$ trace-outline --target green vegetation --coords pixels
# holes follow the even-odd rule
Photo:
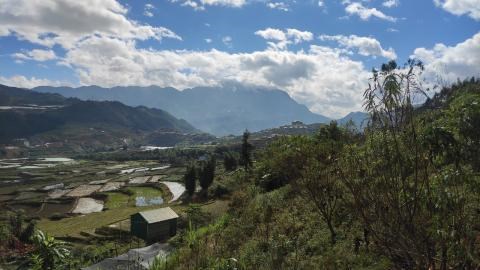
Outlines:
[[[28,269],[39,270],[43,270],[58,269],[67,264],[68,258],[70,251],[66,247],[66,243],[58,240],[51,236],[42,232],[38,230],[32,238],[33,243],[35,248],[34,252],[30,256],[29,265]]]
[[[252,153],[253,147],[251,143],[249,142],[250,132],[246,129],[244,133],[243,132],[241,151],[241,163],[246,171],[248,171],[252,165]]]
[[[225,170],[228,171],[233,171],[237,169],[238,163],[238,155],[234,152],[230,151],[224,154],[224,159],[223,161]]]
[[[190,164],[187,168],[184,178],[184,183],[188,196],[190,197],[194,194],[196,187],[197,172],[196,168],[194,164]]]
[[[88,155],[102,162],[83,161],[74,165],[76,173],[70,165],[31,171],[25,176],[30,180],[19,188],[3,188],[1,193],[7,210],[14,206],[34,209],[25,215],[14,213],[0,219],[0,254],[2,258],[29,258],[27,267],[35,269],[76,269],[146,243],[127,235],[128,217],[140,210],[135,205],[135,197],[155,198],[168,196],[161,184],[129,184],[130,178],[160,174],[149,171],[119,175],[121,169],[159,166],[167,161],[175,166],[161,171],[163,181],[184,181],[188,196],[180,203],[167,204],[180,215],[177,235],[168,241],[173,250],[167,258],[157,259],[151,269],[471,269],[480,268],[480,116],[480,81],[476,79],[467,80],[443,89],[418,108],[412,101],[425,95],[420,78],[423,67],[420,62],[410,61],[400,69],[394,61],[384,64],[380,70],[374,70],[370,86],[365,92],[365,108],[369,114],[369,123],[361,133],[348,125],[342,126],[334,122],[320,126],[314,135],[278,136],[263,147],[255,143],[255,153],[248,131],[237,141],[231,144],[142,152],[119,151],[114,153]],[[119,190],[89,195],[105,201],[106,211],[84,215],[60,215],[56,218],[39,218],[37,209],[43,200],[66,205],[68,200],[47,200],[48,192],[40,190],[44,185],[62,182],[71,189],[93,180],[123,181],[126,185]],[[1,180],[9,181],[17,178],[16,170],[8,169]],[[155,209],[159,206],[144,206],[141,210]],[[137,160],[120,164],[117,160]],[[197,181],[202,190],[196,195]],[[37,227],[51,236],[36,232]]]
[[[215,176],[216,162],[215,156],[210,155],[206,161],[202,162],[198,172],[200,186],[205,193],[207,193],[209,188],[212,184]]]
[[[255,153],[256,159],[252,167],[234,172],[226,182],[233,191],[228,212],[209,224],[193,221],[175,238],[176,251],[165,260],[158,261],[151,269],[398,269],[476,269],[480,266],[479,229],[480,219],[480,173],[479,169],[480,81],[473,79],[444,89],[420,108],[415,108],[411,101],[424,94],[419,80],[423,67],[421,63],[409,61],[405,67],[398,68],[394,61],[384,65],[380,71],[374,71],[370,86],[365,93],[365,107],[370,115],[370,123],[362,135],[351,129],[338,126],[335,122],[321,128],[315,136],[293,136],[279,138]]]

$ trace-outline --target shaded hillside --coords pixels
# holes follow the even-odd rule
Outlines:
[[[39,93],[32,91],[26,91],[23,89],[11,87],[0,85],[0,106],[10,106],[35,105],[64,105],[67,99],[62,96],[58,94],[45,94]]]
[[[116,100],[131,106],[145,106],[163,109],[180,118],[185,119],[196,127],[204,131],[218,135],[240,134],[246,129],[256,131],[281,126],[297,120],[307,123],[322,123],[330,121],[326,117],[312,113],[306,106],[296,103],[285,91],[248,87],[235,84],[222,87],[200,87],[179,91],[173,88],[162,88],[154,86],[146,87],[115,87],[110,89],[93,86],[76,88],[62,87],[38,87],[33,90],[41,92],[58,93],[67,97],[75,97],[85,100]]]
[[[165,111],[143,107],[130,107],[118,102],[109,102],[83,101],[76,99],[66,99],[58,95],[44,94],[22,89],[4,86],[0,86],[0,93],[2,97],[2,104],[10,106],[0,110],[0,126],[5,127],[0,130],[0,138],[3,142],[18,138],[26,138],[46,132],[60,138],[62,133],[68,133],[68,128],[88,130],[94,127],[121,131],[122,136],[130,133],[155,132],[194,133],[198,131],[186,121],[177,119]],[[43,107],[28,107],[27,104],[48,105]],[[52,107],[49,105],[57,105]]]

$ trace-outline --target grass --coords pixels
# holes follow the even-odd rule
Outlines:
[[[118,208],[125,207],[129,206],[129,203],[131,199],[131,197],[126,194],[119,192],[107,192],[106,194],[108,195],[108,199],[106,200],[105,207],[109,209],[113,209]]]
[[[118,208],[135,206],[135,197],[144,197],[147,199],[151,198],[162,197],[166,202],[165,193],[160,189],[149,187],[130,187],[125,189],[129,191],[134,195],[130,196],[124,193],[120,192],[107,192],[108,197],[104,206],[109,209],[114,209]]]
[[[105,205],[109,210],[97,213],[93,213],[83,216],[77,216],[54,221],[43,219],[37,224],[39,228],[55,236],[79,236],[81,232],[93,233],[95,229],[129,218],[133,214],[142,211],[158,208],[165,207],[165,205],[155,206],[135,207],[135,197],[142,196],[148,198],[163,196],[164,192],[160,189],[149,187],[129,187],[126,189],[131,191],[133,195],[132,196],[119,192],[107,192],[108,198]]]
[[[163,196],[163,194],[162,190],[151,187],[130,187],[126,189],[129,190],[135,195],[132,196],[136,197],[141,196],[147,198],[151,198],[156,197]]]
[[[151,206],[139,208],[137,207],[129,206],[96,213],[92,213],[87,215],[71,217],[56,221],[45,219],[41,219],[38,224],[39,229],[57,237],[64,236],[79,237],[81,232],[93,233],[95,229],[129,218],[131,215],[140,211],[148,210],[162,207],[156,206]]]

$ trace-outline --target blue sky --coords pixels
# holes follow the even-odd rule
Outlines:
[[[198,86],[216,86],[228,81],[284,90],[300,103],[307,105],[312,111],[332,117],[338,117],[352,111],[361,109],[361,96],[371,69],[393,58],[402,64],[412,55],[426,62],[425,78],[431,80],[452,81],[459,77],[480,76],[480,0],[322,0],[179,0],[147,1],[87,0],[83,1],[55,0],[34,1],[22,0],[0,0],[0,83],[28,88],[40,85],[68,85],[77,86],[94,84],[107,87],[119,85],[148,85],[171,86],[182,89]]]

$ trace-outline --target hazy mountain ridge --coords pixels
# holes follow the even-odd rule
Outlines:
[[[246,129],[256,131],[281,126],[297,120],[307,123],[324,123],[330,121],[327,117],[313,113],[305,106],[297,103],[285,91],[234,85],[229,85],[222,87],[198,87],[180,91],[173,88],[163,88],[155,86],[143,87],[123,87],[103,88],[96,86],[91,86],[75,88],[65,87],[38,87],[33,90],[45,93],[57,93],[67,97],[75,97],[85,100],[116,100],[131,106],[137,106],[141,105],[154,108],[159,108],[169,112],[176,117],[184,119],[200,130],[218,135],[239,134]]]
[[[368,113],[362,112],[351,112],[344,117],[340,119],[337,120],[338,124],[343,125],[345,125],[351,120],[355,125],[358,129],[362,130],[366,127],[368,123],[369,117]]]

